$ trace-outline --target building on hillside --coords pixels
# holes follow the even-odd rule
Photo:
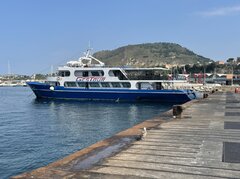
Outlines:
[[[216,61],[216,64],[219,65],[224,65],[226,63],[223,61]]]
[[[165,64],[164,67],[168,69],[170,69],[176,66],[176,65],[169,64]]]

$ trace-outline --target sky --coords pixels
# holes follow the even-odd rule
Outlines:
[[[187,48],[200,55],[216,60],[226,60],[227,58],[240,56],[240,0],[132,0],[23,0],[0,0],[0,74],[8,74],[8,65],[9,63],[11,73],[20,74],[49,73],[52,65],[55,68],[70,60],[76,59],[84,53],[90,44],[93,49],[93,53],[102,50],[111,50],[125,45],[155,42],[168,42],[177,43]]]

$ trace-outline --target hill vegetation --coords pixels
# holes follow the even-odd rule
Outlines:
[[[212,60],[196,54],[188,49],[183,47],[178,44],[172,43],[147,43],[143,44],[131,45],[121,47],[114,50],[106,50],[97,52],[92,55],[104,62],[108,65],[119,66],[126,65],[136,67],[156,67],[163,66],[167,64],[183,65],[184,64],[197,64],[197,63],[201,64],[212,61]]]

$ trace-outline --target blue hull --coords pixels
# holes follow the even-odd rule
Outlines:
[[[54,86],[54,90],[50,90],[50,85],[43,83],[31,82],[26,83],[31,87],[37,98],[63,99],[73,99],[78,100],[82,99],[89,100],[100,100],[135,101],[145,101],[179,103],[184,103],[193,99],[195,99],[195,93],[190,90],[141,90],[119,89],[89,89],[71,88],[67,88],[60,86]]]

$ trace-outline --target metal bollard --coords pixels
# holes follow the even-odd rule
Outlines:
[[[173,105],[173,118],[181,118],[182,113],[183,111],[183,107],[180,105]]]
[[[208,96],[207,92],[206,94],[205,92],[203,95],[203,98],[207,98]]]
[[[235,93],[238,93],[239,91],[239,89],[237,88],[235,88]]]

